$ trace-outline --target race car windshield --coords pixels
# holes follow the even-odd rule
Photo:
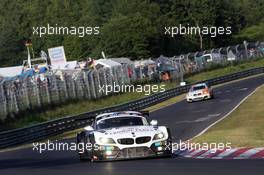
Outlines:
[[[146,125],[146,124],[141,117],[114,117],[116,118],[111,118],[102,120],[97,123],[97,129],[102,129],[118,127],[131,126],[139,126]]]
[[[201,86],[196,86],[192,87],[192,91],[194,91],[201,90],[207,88],[203,85]]]

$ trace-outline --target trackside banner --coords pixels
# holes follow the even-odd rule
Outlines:
[[[64,47],[62,46],[59,47],[49,48],[48,51],[50,59],[51,64],[52,66],[56,66],[56,67],[60,65],[63,66],[67,63],[65,54],[64,49]]]

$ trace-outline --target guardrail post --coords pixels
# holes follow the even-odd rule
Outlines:
[[[3,85],[4,81],[4,79],[0,84],[0,110],[1,108],[0,113],[0,120],[3,120],[1,121],[5,120],[8,114],[7,107],[6,95],[5,94]]]
[[[82,71],[78,70],[75,70],[73,74],[73,76],[76,92],[76,96],[79,100],[80,99],[84,98],[85,94],[85,85],[83,77]]]
[[[218,51],[219,54],[221,54],[222,48],[219,48]]]
[[[122,71],[121,75],[122,77],[122,82],[125,84],[129,84],[130,82],[129,76],[128,73],[128,65],[122,65],[121,69]]]
[[[74,81],[72,77],[73,76],[69,74],[65,74],[65,77],[64,75],[66,84],[68,94],[70,99],[76,99],[76,89]]]
[[[99,72],[97,71],[95,71],[94,76],[94,80],[95,90],[97,98],[97,99],[101,97],[102,96],[102,92],[100,90],[101,85],[100,80]]]
[[[40,107],[41,106],[40,99],[38,84],[37,79],[36,81],[35,77],[29,77],[25,78],[27,88],[27,92],[29,99],[30,104],[30,108]]]
[[[226,50],[227,55],[230,49],[230,46],[229,45],[226,49]]]
[[[66,83],[65,80],[66,82],[65,77],[65,72],[61,71],[60,71],[58,76],[56,78],[56,82],[59,98],[59,102],[63,103],[64,102],[68,99],[68,96]]]
[[[255,43],[255,47],[259,47],[260,45],[260,41],[258,41]]]
[[[18,107],[20,111],[24,111],[29,108],[30,108],[29,94],[28,93],[27,88],[27,84],[23,78],[22,80],[16,81],[14,82],[16,87],[16,93],[15,91],[16,95],[18,104]]]
[[[49,81],[48,86],[51,102],[53,104],[59,103],[59,94],[57,84],[56,75],[50,75],[49,77]]]
[[[47,105],[51,103],[49,90],[48,89],[48,82],[47,75],[43,75],[43,79],[41,81],[41,90],[42,88],[41,95],[42,93],[41,98],[42,96],[41,100],[42,99],[41,103],[45,105]]]
[[[117,73],[117,69],[116,68],[112,68],[113,79],[116,85],[120,85],[119,84]]]
[[[248,47],[247,49],[248,45],[247,41],[244,41],[243,43],[244,45],[246,57],[248,59],[249,58],[248,51]]]
[[[88,75],[89,71],[83,71],[83,78],[85,86],[85,96],[87,99],[91,99],[90,86],[88,79]]]
[[[113,86],[115,84],[113,83],[114,81],[113,82],[112,72],[110,68],[106,68],[105,71],[106,71],[106,75],[107,85]]]
[[[62,76],[62,84],[65,97],[66,100],[68,100],[69,96],[67,86],[66,80],[67,82],[66,77],[66,73],[64,72]]]
[[[6,81],[4,86],[6,93],[7,97],[6,95],[7,98],[8,114],[11,115],[18,112],[19,111],[18,109],[15,93],[15,89],[14,85],[12,81],[8,81],[8,82]]]
[[[94,79],[94,75],[95,71],[93,70],[94,71],[90,71],[88,75],[90,87],[91,92],[91,96],[94,100],[95,99],[97,98],[95,86]]]
[[[238,50],[239,46],[240,45],[236,45],[235,47],[236,51],[236,56],[239,52]]]
[[[100,83],[100,86],[103,87],[107,86],[106,73],[106,72],[105,68],[101,68],[103,69],[98,70],[98,74],[99,74],[98,78]],[[101,92],[100,89],[96,90],[98,91],[100,95],[105,96],[106,94],[106,92]],[[101,87],[97,87],[99,88]]]

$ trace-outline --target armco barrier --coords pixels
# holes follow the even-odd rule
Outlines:
[[[27,143],[30,143],[41,140],[60,134],[64,132],[69,131],[80,128],[91,123],[96,115],[103,113],[112,111],[133,110],[141,110],[145,108],[156,104],[168,99],[184,93],[189,89],[191,85],[185,85],[187,86],[178,87],[168,90],[164,92],[155,94],[144,98],[133,101],[118,105],[97,110],[89,112],[74,116],[70,116],[50,121],[32,126],[13,130],[2,132],[0,134],[0,149],[2,149]],[[202,82],[207,82],[211,85],[215,85],[224,83],[258,74],[264,73],[264,66],[259,68],[255,68],[232,74],[211,79]]]

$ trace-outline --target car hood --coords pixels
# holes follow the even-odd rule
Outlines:
[[[158,127],[150,126],[134,126],[132,127],[123,127],[115,128],[100,130],[95,131],[94,134],[101,137],[118,138],[128,138],[145,136],[149,136],[153,137],[155,134],[160,132],[158,129]]]
[[[203,90],[198,90],[194,91],[188,92],[188,95],[191,96],[195,94],[202,94],[203,92]]]

